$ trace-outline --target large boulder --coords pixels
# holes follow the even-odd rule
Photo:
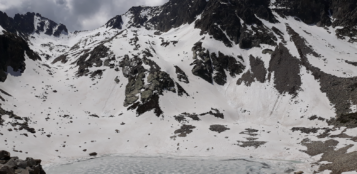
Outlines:
[[[0,160],[9,160],[10,158],[10,153],[6,151],[2,150],[0,152]]]

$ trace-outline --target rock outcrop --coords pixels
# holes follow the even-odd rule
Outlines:
[[[214,82],[220,85],[223,85],[227,83],[227,79],[226,70],[231,77],[235,77],[243,72],[245,66],[235,58],[231,56],[224,55],[223,53],[219,52],[217,57],[216,53],[209,54],[211,53],[209,51],[202,47],[202,42],[197,42],[192,49],[194,62],[190,64],[193,65],[192,73],[197,76],[200,77],[210,83]]]
[[[26,56],[31,59],[34,60],[41,60],[41,58],[34,52],[30,49],[27,42],[21,37],[9,32],[5,32],[5,34],[4,35],[0,35],[0,82],[4,82],[6,80],[8,73],[16,73],[13,75],[21,75],[24,71],[26,67],[25,60]]]
[[[41,165],[41,160],[37,159],[29,158],[31,157],[26,158],[26,160],[22,160],[17,157],[11,157],[9,152],[2,150],[0,152],[0,174],[46,174]]]
[[[277,22],[269,7],[269,1],[261,1],[253,0],[249,1],[245,0],[218,0],[216,1],[209,1],[204,11],[201,15],[201,19],[197,20],[195,24],[196,27],[202,30],[201,34],[206,32],[211,35],[217,40],[222,41],[226,46],[231,47],[235,44],[239,44],[241,48],[247,49],[258,46],[263,43],[271,45],[275,45],[276,38],[263,24],[256,16],[272,22]],[[251,29],[247,29],[249,24]]]
[[[123,22],[122,17],[121,15],[118,15],[108,21],[105,25],[108,29],[110,27],[113,28],[118,29],[122,29]]]
[[[187,23],[190,24],[195,20],[197,16],[203,12],[206,6],[207,2],[206,0],[171,0],[165,4],[160,8],[162,8],[162,12],[158,15],[150,19],[148,22],[155,26],[155,29],[165,32],[173,28],[175,28]],[[184,12],[186,13],[181,13]]]
[[[140,115],[148,111],[154,110],[155,114],[159,116],[163,113],[160,108],[159,103],[159,95],[163,95],[163,91],[168,91],[176,93],[175,83],[167,73],[163,71],[160,71],[160,67],[153,61],[145,58],[143,60],[137,57],[130,58],[127,54],[120,63],[124,77],[128,78],[129,82],[126,86],[125,94],[126,98],[124,102],[124,106],[130,106],[128,109],[136,110],[138,115]],[[150,69],[145,69],[143,64],[150,66]],[[181,93],[185,92],[181,86],[182,89],[180,89]],[[140,97],[141,101],[138,101]]]
[[[322,27],[326,26],[330,26],[335,27],[340,26],[342,27],[336,30],[336,35],[341,39],[348,38],[350,42],[356,42],[357,39],[353,37],[357,34],[357,30],[355,29],[354,25],[357,21],[357,2],[352,0],[343,0],[345,1],[337,0],[300,0],[292,1],[280,0],[276,0],[271,7],[282,16],[295,16],[307,24],[315,24]]]
[[[275,76],[274,77],[274,83],[276,88],[281,94],[286,93],[288,93],[292,95],[297,95],[298,91],[299,90],[302,83],[301,81],[300,72],[300,63],[299,59],[291,55],[291,54],[287,48],[283,44],[279,44],[279,45],[272,54],[271,57],[269,68],[269,77]]]
[[[31,13],[29,12],[25,14],[16,14],[14,18],[8,17],[7,14],[0,11],[0,25],[6,30],[10,32],[18,32],[27,35],[34,33],[44,33],[44,34],[58,37],[62,34],[68,34],[68,31],[65,25],[61,24],[58,24],[51,20],[41,16],[40,14],[36,13]]]

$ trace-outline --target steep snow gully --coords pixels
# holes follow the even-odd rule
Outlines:
[[[171,0],[162,6],[150,7],[133,7],[124,14],[116,16],[96,30],[69,32],[65,26],[34,13],[19,14],[12,18],[0,11],[0,149],[10,151],[12,155],[22,158],[31,157],[42,159],[42,164],[47,165],[63,163],[92,156],[120,155],[125,156],[155,156],[235,158],[294,161],[294,169],[280,172],[330,173],[335,174],[357,172],[357,39],[356,18],[357,1],[323,0],[319,1],[303,0],[290,1],[280,0]],[[0,167],[4,165],[0,159]]]

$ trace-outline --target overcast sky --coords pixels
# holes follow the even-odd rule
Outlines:
[[[130,7],[135,6],[143,5],[144,6],[151,6],[162,5],[169,0],[0,0],[0,11],[6,12],[8,16],[13,17],[16,13],[24,14],[28,12],[33,12],[40,13],[44,17],[51,19],[55,22],[65,24],[70,31],[79,30],[89,30],[94,29],[100,26],[105,24],[108,20],[117,15],[125,13]]]

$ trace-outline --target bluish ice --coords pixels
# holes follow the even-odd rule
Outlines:
[[[50,166],[44,169],[49,174],[122,174],[189,174],[266,174],[276,174],[293,173],[294,169],[294,162],[284,161],[264,161],[264,162],[252,159],[215,159],[181,158],[147,157],[134,157],[112,156],[95,158],[63,165]]]

